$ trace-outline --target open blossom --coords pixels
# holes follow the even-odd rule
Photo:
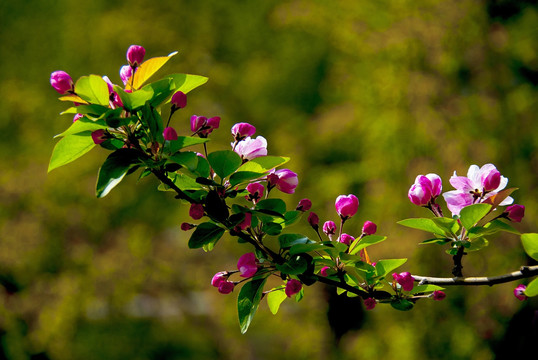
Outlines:
[[[254,253],[250,252],[252,253],[247,253],[241,256],[238,261],[237,266],[237,267],[241,274],[240,276],[245,277],[251,277],[257,272],[258,268],[257,261]]]
[[[353,236],[346,234],[348,233],[343,233],[338,239],[337,241],[341,243],[343,243],[349,246],[355,239]]]
[[[245,212],[245,218],[239,224],[235,226],[234,231],[235,229],[238,233],[239,232],[248,228],[251,226],[252,218],[252,214],[247,212],[246,214]]]
[[[364,300],[364,303],[366,310],[371,310],[375,308],[376,304],[376,300],[373,298],[368,298]]]
[[[204,138],[208,136],[213,130],[219,128],[220,122],[220,117],[216,117],[208,118],[201,116],[193,115],[190,120],[191,122],[191,130],[195,133]]]
[[[296,188],[298,184],[298,177],[296,173],[288,169],[282,169],[274,172],[274,174],[278,176],[278,181],[276,184],[277,189],[285,193],[290,194],[294,193]]]
[[[524,217],[525,207],[525,206],[517,204],[513,204],[513,205],[508,206],[505,211],[506,217],[510,220],[514,222],[521,222],[522,218]]]
[[[125,65],[120,68],[120,77],[124,85],[127,85],[132,75],[132,70],[131,66],[127,65]]]
[[[493,195],[504,189],[508,183],[508,179],[499,173],[493,164],[486,164],[480,168],[476,165],[471,165],[467,173],[467,177],[461,176],[457,176],[456,171],[450,179],[450,183],[456,190],[450,191],[443,194],[448,207],[453,215],[459,215],[462,208],[473,204],[483,202]],[[512,204],[514,198],[508,197],[499,204],[501,206]],[[491,188],[496,185],[498,187]]]
[[[291,279],[287,281],[285,288],[285,294],[289,297],[296,294],[300,292],[302,288],[302,284],[299,280],[293,279]]]
[[[427,205],[438,196],[441,194],[442,188],[442,182],[440,177],[436,174],[431,173],[426,175],[418,175],[415,180],[415,183],[411,187],[408,192],[408,197],[410,201],[414,204],[418,206],[423,206]]]
[[[518,300],[523,301],[527,299],[527,297],[524,293],[525,289],[526,291],[526,286],[522,284],[520,284],[513,290],[514,295]]]
[[[126,57],[131,67],[138,67],[143,61],[146,52],[144,47],[137,45],[131,45],[128,49],[126,55]]]
[[[50,82],[51,86],[59,93],[63,95],[73,90],[74,86],[73,80],[69,74],[64,71],[56,71],[51,73]]]
[[[342,195],[338,196],[335,202],[335,207],[338,214],[342,220],[346,220],[350,218],[356,214],[359,205],[359,201],[357,197],[352,194],[346,195]]]
[[[255,182],[257,183],[251,183],[247,185],[246,189],[249,193],[245,198],[250,201],[254,201],[256,203],[261,199],[264,193],[264,186],[260,183]]]
[[[334,235],[336,232],[336,224],[332,221],[326,221],[323,226],[323,231],[327,236]]]
[[[97,145],[98,145],[104,142],[107,138],[106,134],[104,129],[99,129],[97,130],[92,132],[91,135],[93,142]]]
[[[393,272],[393,278],[397,283],[401,285],[404,291],[411,291],[413,288],[414,284],[414,280],[410,273],[411,272],[403,272],[399,274]]]
[[[244,160],[251,160],[255,158],[267,155],[267,142],[265,138],[261,136],[259,136],[254,139],[250,137],[245,138],[244,140],[236,144],[234,150]],[[235,145],[232,143],[232,147]]]
[[[75,122],[83,117],[85,117],[81,114],[77,113],[77,115],[76,113],[73,119],[73,122]]]
[[[244,139],[253,135],[255,134],[256,128],[252,125],[248,123],[236,123],[231,129],[232,134],[235,140],[236,141],[240,141]]]

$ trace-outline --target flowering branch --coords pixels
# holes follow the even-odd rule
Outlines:
[[[493,286],[493,285],[505,283],[533,276],[538,275],[538,265],[533,266],[522,266],[520,270],[498,276],[482,277],[466,277],[444,278],[432,277],[413,275],[412,276],[419,285],[428,284],[443,286],[464,285],[475,286],[484,285]]]

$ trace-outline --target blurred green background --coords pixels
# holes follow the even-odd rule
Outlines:
[[[91,73],[108,76],[117,83],[129,44],[145,46],[148,58],[180,50],[161,73],[184,72],[208,76],[210,82],[190,94],[188,107],[174,116],[174,127],[187,135],[189,115],[222,116],[221,128],[215,133],[212,149],[226,148],[231,140],[229,129],[236,122],[251,122],[268,141],[270,154],[293,156],[288,166],[299,174],[300,185],[295,195],[285,196],[291,208],[303,197],[310,197],[321,220],[335,219],[334,200],[338,194],[356,193],[361,203],[358,215],[346,225],[349,233],[358,233],[364,220],[374,221],[390,240],[371,249],[371,259],[408,257],[405,269],[419,275],[450,276],[451,260],[440,247],[417,247],[426,235],[394,224],[399,219],[427,214],[407,201],[407,191],[417,174],[439,173],[447,191],[453,170],[464,175],[471,164],[494,163],[512,186],[520,187],[513,197],[526,207],[526,218],[516,227],[524,232],[537,232],[538,106],[538,6],[536,1],[347,0],[235,1],[202,0],[132,1],[0,1],[0,154],[0,359],[323,359],[335,357],[342,359],[491,359],[514,355],[538,335],[531,325],[537,301],[520,302],[511,294],[516,282],[489,288],[448,289],[444,302],[422,301],[410,312],[400,313],[384,305],[364,314],[360,302],[343,309],[338,317],[358,319],[336,345],[327,318],[329,292],[320,284],[307,288],[302,303],[285,302],[277,316],[271,315],[263,302],[247,335],[239,335],[234,294],[223,296],[208,284],[214,272],[235,267],[238,256],[249,249],[226,237],[210,254],[187,249],[187,235],[178,229],[187,212],[169,193],[156,192],[156,179],[127,179],[103,200],[93,196],[97,170],[108,154],[104,149],[95,149],[77,162],[47,174],[48,160],[55,142],[52,137],[71,125],[71,116],[58,114],[66,108],[49,84],[50,72],[62,69],[76,78]],[[490,247],[464,258],[465,275],[495,275],[515,270],[527,262],[517,236],[505,235],[492,239]]]

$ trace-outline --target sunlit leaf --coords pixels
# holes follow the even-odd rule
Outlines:
[[[263,278],[261,279],[255,279],[243,285],[238,296],[238,314],[240,327],[242,335],[246,332],[258,308],[263,292],[263,287],[267,278]]]
[[[536,278],[530,282],[528,286],[527,284],[526,290],[524,291],[525,295],[529,297],[533,297],[538,295],[538,278]]]
[[[211,222],[204,222],[206,223],[199,224],[194,231],[191,236],[188,243],[188,247],[192,249],[200,248],[209,243],[214,242],[221,238],[225,231],[224,229]]]
[[[85,131],[83,132],[66,136],[59,141],[54,148],[48,168],[48,172],[49,172],[56,168],[69,163],[75,160],[85,154],[93,148],[95,144],[91,136],[91,131]]]
[[[177,50],[167,56],[151,58],[143,62],[137,69],[134,75],[133,88],[138,89],[154,74],[163,66],[164,66],[169,59],[173,56],[177,54]],[[126,86],[127,89],[131,89],[131,82],[130,80]]]
[[[521,236],[521,240],[526,253],[529,256],[535,260],[538,260],[538,234],[536,233],[527,233],[522,235]]]
[[[238,154],[233,151],[229,150],[224,150],[220,151],[217,151],[209,154],[207,159],[215,172],[222,180],[236,171],[241,164],[241,158]]]
[[[276,290],[274,289],[266,295],[267,301],[268,306],[272,314],[276,315],[278,311],[281,304],[287,297],[284,290],[280,288]]]
[[[490,204],[474,204],[469,206],[462,208],[460,212],[460,220],[463,226],[467,229],[471,228],[479,221],[488,214],[492,207]]]
[[[97,197],[101,198],[105,196],[118,184],[119,184],[133,166],[140,163],[138,151],[131,149],[118,149],[107,157],[107,158],[99,170],[96,188],[96,193]]]
[[[104,79],[97,75],[90,75],[79,78],[75,85],[75,90],[76,94],[84,100],[90,103],[104,105],[109,105],[109,93],[108,86]]]

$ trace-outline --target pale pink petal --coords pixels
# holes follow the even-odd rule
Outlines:
[[[461,176],[452,176],[449,181],[451,185],[455,188],[460,191],[466,192],[471,191],[475,189],[472,182],[469,178]]]

